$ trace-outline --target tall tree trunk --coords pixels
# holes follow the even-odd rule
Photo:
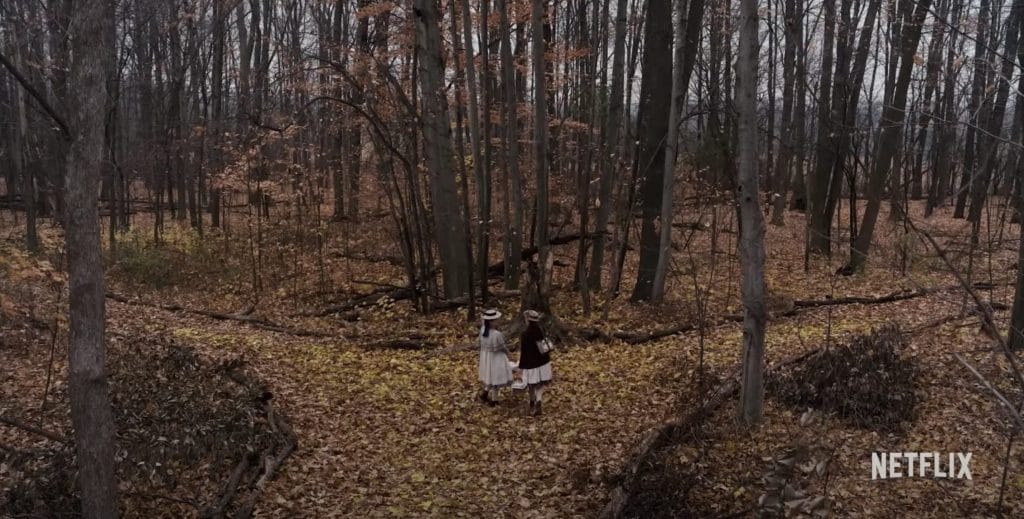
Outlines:
[[[606,241],[605,235],[613,207],[611,196],[617,174],[621,169],[623,148],[620,144],[619,132],[622,124],[623,104],[626,25],[628,0],[616,0],[616,15],[612,64],[612,80],[606,122],[603,130],[605,147],[605,151],[600,162],[600,174],[598,200],[598,208],[595,225],[595,235],[593,241],[593,250],[589,272],[589,281],[591,288],[600,289]]]
[[[444,67],[437,4],[432,0],[415,0],[414,7],[419,67],[418,71],[421,102],[425,161],[431,178],[430,184],[435,236],[440,254],[444,296],[450,299],[465,295],[468,291],[468,264],[465,252],[465,229],[461,222],[461,214],[452,164],[452,151],[444,79]]]
[[[841,40],[837,45],[835,36],[836,16],[836,0],[823,0],[824,22],[821,67],[818,96],[817,119],[817,138],[815,166],[807,180],[808,192],[808,249],[810,253],[829,254],[831,250],[831,215],[828,210],[832,199],[836,196],[832,191],[833,179],[839,175],[835,171],[835,130],[832,117],[833,49],[843,47],[846,42]]]
[[[738,185],[737,196],[739,203],[741,232],[739,245],[742,277],[741,288],[744,310],[741,391],[739,412],[741,421],[746,424],[752,424],[761,418],[763,405],[764,341],[766,314],[764,299],[764,224],[760,204],[759,176],[757,169],[757,108],[756,103],[758,52],[758,21],[756,0],[740,0],[740,38],[737,71],[738,80],[736,101],[739,118],[738,163]]]
[[[636,284],[631,297],[632,301],[645,301],[652,299],[655,273],[658,261],[660,240],[656,220],[659,216],[662,203],[663,177],[665,160],[665,140],[668,130],[670,114],[672,73],[672,7],[668,0],[649,1],[645,27],[642,77],[639,112],[639,129],[640,147],[635,165],[642,188],[641,195],[642,220],[640,242],[640,262]]]
[[[536,228],[536,244],[538,248],[539,270],[537,284],[541,301],[545,301],[550,277],[548,258],[550,254],[550,246],[548,236],[549,189],[548,182],[548,91],[546,77],[547,62],[545,58],[546,41],[544,35],[545,31],[546,7],[546,0],[531,0],[531,20],[534,99],[534,160],[537,189],[535,224]]]
[[[651,301],[660,303],[664,299],[667,274],[671,260],[671,240],[673,213],[674,176],[678,143],[679,118],[684,102],[684,86],[682,82],[683,56],[685,34],[684,30],[685,24],[684,15],[686,2],[678,1],[674,18],[674,59],[670,98],[669,122],[665,142],[665,152],[663,168],[661,208],[659,218],[659,247],[651,294]]]
[[[211,166],[215,174],[219,174],[224,164],[223,136],[224,130],[224,100],[225,92],[223,79],[224,75],[224,64],[226,20],[229,15],[225,10],[225,2],[215,1],[213,5],[213,56],[211,88],[212,102],[212,114],[213,138],[211,144],[213,151]],[[220,227],[220,197],[221,191],[219,187],[212,187],[209,208],[211,216],[211,225],[215,228]],[[215,183],[217,179],[212,179],[211,184]]]
[[[796,68],[796,52],[799,44],[802,44],[802,18],[797,18],[797,0],[785,0],[783,16],[785,31],[785,44],[782,67],[783,79],[783,101],[781,118],[779,151],[776,157],[774,192],[772,196],[772,224],[778,226],[784,225],[786,204],[790,181],[792,159],[794,152],[794,127],[793,114],[795,83],[797,83]]]
[[[465,58],[464,62],[468,91],[468,113],[473,169],[476,184],[478,209],[477,236],[478,280],[481,279],[480,288],[482,304],[487,305],[487,276],[490,220],[489,201],[489,180],[481,148],[481,129],[479,111],[477,77],[473,54],[473,27],[469,0],[461,0]]]
[[[362,135],[362,120],[356,117],[352,117],[347,127],[349,152],[348,150],[349,181],[347,206],[348,218],[353,221],[359,221],[359,202],[363,144]],[[369,78],[369,63],[372,59],[369,38],[369,16],[362,16],[358,19],[356,33],[356,43],[358,51],[354,60],[356,78]],[[352,87],[352,101],[358,105],[363,103],[365,98],[364,87],[357,84]],[[362,9],[369,5],[369,0],[358,0],[358,8]]]
[[[904,19],[910,22],[901,32],[898,75],[895,79],[892,99],[891,103],[885,105],[880,119],[878,145],[866,192],[867,205],[862,226],[854,242],[849,263],[844,269],[847,274],[862,269],[867,259],[881,203],[883,187],[890,171],[890,166],[900,144],[901,140],[908,91],[915,54],[920,39],[923,23],[931,5],[931,0],[922,0],[911,13],[912,5],[904,4]]]
[[[14,101],[15,120],[13,126],[13,139],[10,143],[10,154],[14,178],[20,181],[21,201],[26,213],[25,238],[26,249],[31,252],[37,252],[39,248],[39,240],[37,232],[35,174],[27,159],[29,146],[28,121],[26,94],[23,88],[17,88]],[[12,45],[14,53],[14,65],[25,71],[26,54],[28,50],[25,27],[18,28],[22,20],[12,20],[14,29]],[[7,185],[9,194],[15,190],[14,182]],[[15,9],[20,11],[20,7],[16,4]],[[19,16],[24,13],[14,13]]]
[[[515,78],[515,67],[511,45],[509,15],[506,0],[498,0],[501,31],[501,62],[503,91],[505,96],[502,122],[505,130],[505,168],[508,178],[508,192],[505,203],[511,206],[511,218],[507,225],[506,237],[504,281],[507,289],[517,288],[519,284],[523,229],[523,191],[521,174],[519,166],[518,127],[518,91]]]
[[[957,125],[953,120],[955,113],[956,72],[960,69],[957,63],[957,43],[959,35],[959,22],[963,4],[963,0],[950,0],[953,2],[949,43],[946,53],[946,60],[941,99],[938,95],[936,101],[936,111],[943,120],[936,130],[932,179],[925,211],[925,217],[931,216],[935,209],[945,204],[948,193],[948,187],[953,171],[951,159],[956,138]]]
[[[107,100],[106,72],[111,69],[114,56],[114,42],[107,39],[114,32],[108,28],[114,21],[113,4],[106,0],[78,0],[71,28],[72,55],[69,84],[75,85],[69,92],[69,107],[73,108],[71,119],[72,143],[69,151],[65,198],[68,212],[66,237],[69,266],[69,300],[70,322],[69,353],[69,390],[72,420],[75,432],[79,484],[81,491],[83,516],[90,518],[113,518],[118,516],[117,487],[115,472],[115,429],[108,392],[104,338],[105,314],[105,295],[97,198],[103,152],[105,111]]]
[[[965,135],[965,147],[960,186],[954,209],[954,218],[963,218],[976,167],[978,143],[979,138],[977,130],[980,126],[982,119],[979,115],[983,108],[984,98],[986,96],[987,70],[990,65],[986,59],[987,45],[975,44],[974,69],[968,111],[969,123],[966,128]],[[977,18],[977,36],[974,42],[985,42],[987,37],[991,15],[990,8],[990,0],[980,0]]]
[[[988,115],[985,134],[980,140],[980,174],[975,174],[971,188],[971,195],[968,219],[972,224],[972,243],[977,244],[979,237],[981,215],[988,193],[993,171],[998,161],[998,152],[1007,102],[1009,97],[1010,82],[1014,72],[1014,58],[1018,51],[1019,34],[1022,14],[1024,14],[1024,0],[1014,0],[1009,14],[1004,25],[1005,41],[1002,57],[999,61],[1001,66],[997,73],[998,81],[995,98]]]

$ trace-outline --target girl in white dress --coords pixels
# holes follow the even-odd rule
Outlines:
[[[482,384],[482,389],[478,398],[492,406],[497,403],[499,389],[511,385],[513,376],[508,357],[508,348],[503,334],[496,327],[497,321],[502,315],[497,309],[490,309],[483,312],[482,316],[483,320],[479,336],[480,351],[479,358],[479,378]]]

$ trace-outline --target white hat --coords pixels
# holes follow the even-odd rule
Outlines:
[[[541,321],[542,314],[534,310],[526,310],[523,315],[526,321],[535,322]]]
[[[482,314],[482,320],[495,320],[501,317],[502,313],[495,309],[487,309]]]

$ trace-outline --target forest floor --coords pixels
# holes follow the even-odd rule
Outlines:
[[[174,470],[132,470],[122,484],[126,516],[193,516],[220,491],[238,456],[265,443],[265,427],[229,382],[215,378],[219,367],[231,362],[265,385],[296,433],[298,445],[257,501],[256,517],[594,517],[603,509],[634,447],[649,429],[693,411],[701,395],[734,372],[740,357],[741,325],[732,321],[643,343],[580,341],[555,353],[556,382],[545,396],[544,417],[530,418],[524,393],[507,391],[494,409],[476,402],[476,352],[470,348],[475,330],[462,309],[421,317],[408,302],[381,300],[348,316],[303,317],[298,315],[390,285],[403,285],[401,268],[392,264],[396,252],[377,231],[384,222],[369,219],[359,224],[332,224],[323,250],[295,220],[263,229],[260,256],[252,254],[249,226],[201,239],[184,230],[168,231],[160,249],[147,244],[147,229],[119,237],[119,260],[109,268],[108,331],[115,399],[138,413],[119,413],[123,466],[141,466],[178,455]],[[1022,397],[975,316],[963,314],[964,292],[952,288],[893,303],[795,308],[794,301],[850,296],[878,297],[898,292],[951,286],[957,282],[931,249],[896,225],[882,223],[877,248],[866,274],[834,276],[848,249],[837,244],[834,261],[814,257],[804,271],[802,214],[789,213],[786,227],[769,226],[766,241],[770,320],[765,341],[769,364],[895,321],[913,334],[906,354],[919,366],[917,416],[900,432],[879,432],[856,427],[828,414],[801,425],[803,413],[768,396],[762,425],[748,432],[735,426],[735,398],[729,400],[691,435],[674,439],[643,466],[629,516],[753,517],[774,458],[797,448],[810,460],[829,460],[820,476],[801,475],[792,482],[809,495],[825,495],[839,517],[996,516],[1008,438],[1005,416],[951,353],[960,352],[1015,401]],[[67,436],[71,435],[64,389],[66,346],[59,235],[51,227],[44,230],[44,254],[28,257],[19,248],[16,221],[1,220],[0,320],[0,414]],[[599,310],[585,317],[571,282],[577,244],[560,246],[553,306],[566,323],[605,331],[642,332],[697,320],[697,300],[705,301],[708,318],[741,312],[732,210],[722,206],[715,215],[689,215],[710,225],[699,231],[681,229],[667,304],[655,307],[616,299],[604,321]],[[923,479],[870,480],[872,451],[972,452],[972,481]],[[1011,303],[1016,269],[1017,225],[985,225],[982,250],[974,251],[970,279],[994,283],[981,296],[995,303]],[[51,442],[23,429],[0,426],[0,492],[30,486]],[[946,211],[928,220],[928,228],[961,269],[968,269],[969,227]],[[1009,516],[1024,514],[1024,450],[1013,446],[1002,511]],[[156,443],[198,442],[196,449],[171,449],[161,458],[143,456],[140,437],[163,438]],[[186,359],[189,368],[171,372],[138,359]],[[117,396],[139,387],[152,389],[153,405]],[[493,303],[508,316],[518,312],[519,297],[507,294]],[[388,347],[387,341],[406,338],[425,346],[419,350]],[[41,408],[52,351],[51,405]],[[635,252],[625,268],[624,289],[635,277]],[[256,323],[210,317],[209,312],[261,319]],[[1003,330],[1009,313],[997,304],[996,316]]]

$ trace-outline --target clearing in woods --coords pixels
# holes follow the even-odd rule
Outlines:
[[[701,396],[732,375],[739,361],[740,323],[716,318],[740,312],[734,234],[709,232],[695,230],[687,254],[679,254],[668,304],[657,308],[615,300],[607,320],[581,316],[569,269],[556,269],[555,309],[574,327],[639,334],[697,320],[694,285],[706,294],[708,324],[702,338],[699,329],[648,341],[582,341],[555,352],[556,382],[546,396],[544,417],[528,417],[525,393],[506,391],[496,408],[475,401],[477,354],[471,347],[475,325],[466,322],[464,308],[421,317],[407,301],[380,300],[342,315],[298,316],[400,280],[401,270],[382,259],[392,254],[369,236],[370,223],[345,224],[353,253],[326,258],[332,291],[308,298],[320,284],[314,258],[307,252],[287,256],[287,244],[268,246],[262,275],[270,296],[257,302],[247,300],[247,265],[235,258],[241,239],[212,234],[201,245],[182,230],[164,246],[176,253],[150,260],[143,236],[121,236],[119,261],[109,270],[108,331],[112,359],[147,355],[149,343],[193,348],[206,366],[237,365],[274,395],[272,401],[291,423],[298,444],[255,504],[259,517],[593,517],[603,509],[636,445],[650,428],[691,413]],[[838,515],[885,517],[907,514],[941,517],[948,513],[995,514],[1006,446],[1005,425],[989,398],[949,353],[962,352],[1008,389],[1010,385],[973,315],[958,316],[965,298],[960,290],[944,289],[913,296],[914,291],[950,286],[955,282],[931,251],[894,234],[889,234],[867,275],[837,278],[834,265],[817,259],[805,274],[802,253],[802,216],[794,212],[787,227],[769,227],[767,274],[771,312],[766,347],[770,364],[894,321],[913,334],[907,353],[919,367],[917,416],[904,431],[878,432],[855,427],[831,415],[808,417],[769,396],[763,424],[752,433],[735,429],[735,398],[713,412],[704,424],[660,447],[640,469],[627,516],[749,514],[765,490],[773,459],[801,450],[800,463],[826,461],[818,477],[795,477],[792,484],[806,496],[824,495]],[[45,327],[63,302],[51,287],[62,282],[42,258],[19,255],[5,242],[4,293],[5,331],[1,413],[69,436],[66,401],[61,401],[65,365],[64,340],[58,332],[50,405],[40,411],[52,340]],[[181,461],[176,482],[138,475],[122,483],[126,515],[194,516],[223,488],[226,469],[213,470],[201,451]],[[870,482],[870,453],[889,450],[971,451],[973,481],[914,479]],[[992,284],[984,295],[996,303],[1010,302],[1014,242],[1008,236],[1004,245],[976,260],[974,279]],[[1004,505],[1019,513],[1024,492],[1020,452],[1012,452]],[[4,431],[6,451],[44,447],[48,441],[16,428]],[[829,297],[894,295],[911,295],[888,303],[817,305]],[[953,237],[964,224],[944,216],[934,219],[933,230]],[[518,296],[499,293],[494,304],[509,316],[519,311]],[[139,276],[158,267],[167,281],[143,283]],[[0,479],[9,491],[16,474],[6,465]],[[284,235],[287,229],[268,229],[268,243]],[[572,247],[555,248],[556,256],[572,257]],[[39,299],[33,308],[26,305],[25,290]],[[43,242],[52,246],[59,239],[47,230]],[[706,375],[698,372],[702,344]],[[949,249],[965,245],[946,239]],[[1008,317],[998,303],[997,318]]]

